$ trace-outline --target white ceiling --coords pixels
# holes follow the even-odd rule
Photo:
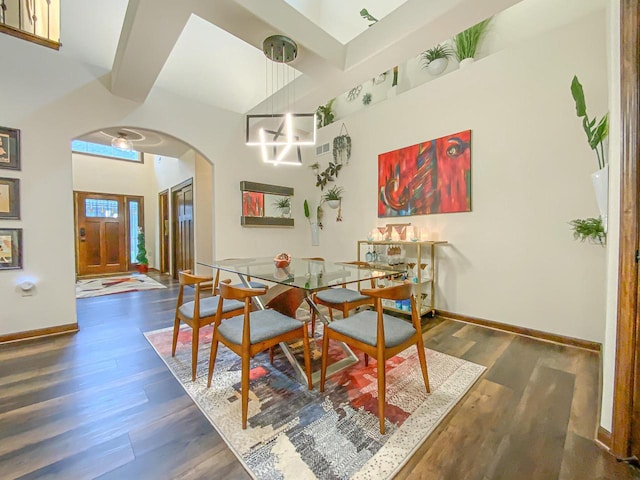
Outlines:
[[[351,0],[120,0],[65,0],[62,4],[61,33],[61,53],[85,64],[99,74],[110,74],[112,93],[142,103],[154,86],[196,101],[242,114],[264,112],[268,103],[261,104],[272,90],[264,84],[269,65],[262,52],[262,41],[272,34],[284,34],[295,40],[299,48],[298,58],[289,65],[299,73],[294,81],[297,107],[312,112],[319,105],[436,44],[477,22],[516,4],[521,0],[370,0],[364,3]],[[364,6],[379,21],[373,26],[358,13]]]

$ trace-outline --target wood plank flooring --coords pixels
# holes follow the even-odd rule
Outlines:
[[[79,333],[0,346],[0,479],[203,479],[207,478],[246,479],[250,476],[148,344],[142,332],[171,326],[177,291],[176,283],[164,276],[154,275],[170,288],[78,300]],[[425,442],[396,477],[401,479],[488,480],[517,479],[640,479],[640,472],[617,461],[593,443],[598,420],[599,388],[599,355],[579,349],[560,346],[464,323],[437,318],[425,322],[425,346],[487,366],[486,373]]]

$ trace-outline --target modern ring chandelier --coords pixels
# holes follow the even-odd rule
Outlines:
[[[259,146],[264,162],[276,165],[284,164],[297,165],[302,165],[300,146],[309,145],[314,145],[316,141],[316,128],[315,113],[295,113],[295,70],[288,65],[296,59],[298,50],[296,43],[290,38],[280,35],[274,35],[265,39],[263,43],[263,51],[267,60],[266,77],[266,84],[267,105],[270,109],[270,113],[247,115],[246,120],[246,145]]]

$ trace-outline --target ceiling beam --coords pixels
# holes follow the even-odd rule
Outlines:
[[[193,8],[193,0],[129,0],[127,9],[111,73],[111,91],[115,95],[139,102],[144,102],[148,95],[190,16]]]

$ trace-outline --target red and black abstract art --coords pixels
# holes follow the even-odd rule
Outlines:
[[[462,212],[471,211],[471,153],[470,149],[471,129],[378,155],[378,217],[392,217],[441,213]]]

